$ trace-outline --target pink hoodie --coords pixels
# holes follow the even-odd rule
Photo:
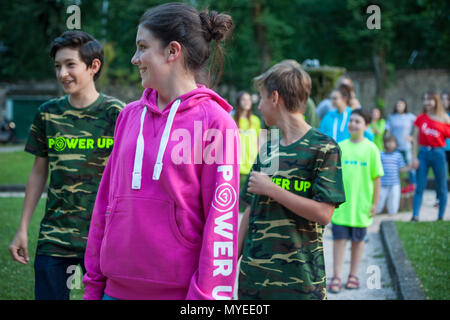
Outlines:
[[[125,107],[118,117],[115,130],[114,147],[102,177],[92,217],[85,256],[86,275],[83,280],[85,287],[84,299],[101,299],[104,294],[120,299],[232,299],[237,263],[238,202],[240,146],[238,128],[229,113],[232,108],[228,103],[214,92],[200,85],[197,89],[179,97],[162,111],[157,106],[157,92],[146,88],[140,100],[131,103]]]

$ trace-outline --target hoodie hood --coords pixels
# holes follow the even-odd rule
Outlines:
[[[136,144],[136,148],[134,164],[132,176],[132,189],[137,190],[141,189],[142,171],[142,166],[145,144],[143,134],[143,129],[147,111],[164,115],[168,114],[163,133],[159,144],[159,148],[156,162],[153,171],[153,180],[159,180],[163,165],[162,161],[170,135],[173,121],[177,113],[182,113],[183,111],[194,107],[206,100],[212,100],[216,102],[228,113],[233,109],[226,101],[213,91],[207,88],[203,85],[198,85],[198,88],[180,96],[170,103],[161,111],[157,105],[157,91],[153,89],[149,88],[145,90],[140,100],[142,111],[140,121],[140,130]]]
[[[181,103],[179,107],[177,112],[181,112],[185,110],[196,106],[200,103],[206,100],[212,100],[218,103],[225,111],[229,113],[233,108],[226,100],[225,100],[212,90],[207,88],[203,85],[197,85],[198,88],[191,91],[180,96],[168,104],[168,106],[161,111],[157,105],[157,91],[151,88],[145,89],[139,101],[142,106],[147,106],[148,111],[157,113],[162,114],[168,114],[170,111],[170,107],[177,99],[181,99]]]

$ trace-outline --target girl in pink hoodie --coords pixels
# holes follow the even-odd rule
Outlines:
[[[145,89],[140,100],[130,103],[120,114],[116,124],[113,149],[104,172],[93,212],[85,257],[86,273],[83,280],[85,287],[84,299],[232,299],[237,265],[238,200],[239,172],[239,134],[235,123],[229,113],[232,107],[212,90],[196,83],[195,78],[210,55],[210,41],[215,39],[219,55],[221,54],[219,42],[225,38],[232,25],[231,17],[223,14],[199,12],[190,6],[182,3],[170,3],[148,10],[141,19],[136,38],[137,50],[131,62],[138,66]]]

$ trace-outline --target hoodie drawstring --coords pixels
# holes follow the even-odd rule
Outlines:
[[[346,124],[348,115],[348,113],[346,109],[343,113],[343,119],[341,124],[340,131],[338,132],[342,133],[345,129]],[[339,113],[335,119],[334,118],[333,131],[333,139],[336,140],[337,140],[337,131],[338,119]]]
[[[153,180],[159,180],[162,169],[162,162],[165,151],[168,141],[170,135],[171,129],[175,115],[181,103],[181,99],[177,99],[172,105],[169,114],[163,133],[160,143],[156,162],[154,167],[153,174]],[[144,108],[141,114],[140,130],[137,141],[134,166],[133,171],[132,185],[132,189],[137,189],[137,190],[141,188],[142,170],[142,165],[144,150],[143,127],[147,107]]]
[[[132,189],[140,189],[141,187],[141,179],[142,165],[144,150],[143,127],[144,122],[147,109],[146,105],[141,114],[140,125],[140,129],[137,141],[135,156],[133,172],[132,177]]]
[[[181,100],[177,99],[173,104],[170,110],[169,114],[164,130],[161,140],[158,153],[156,162],[153,173],[153,180],[159,180],[162,169],[162,162],[165,151],[168,141],[174,117],[181,102]]]

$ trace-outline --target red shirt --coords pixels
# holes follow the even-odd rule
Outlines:
[[[427,114],[423,113],[415,119],[414,125],[418,127],[419,131],[419,143],[421,146],[440,147],[445,147],[445,138],[450,138],[450,124],[448,124],[431,119]]]

